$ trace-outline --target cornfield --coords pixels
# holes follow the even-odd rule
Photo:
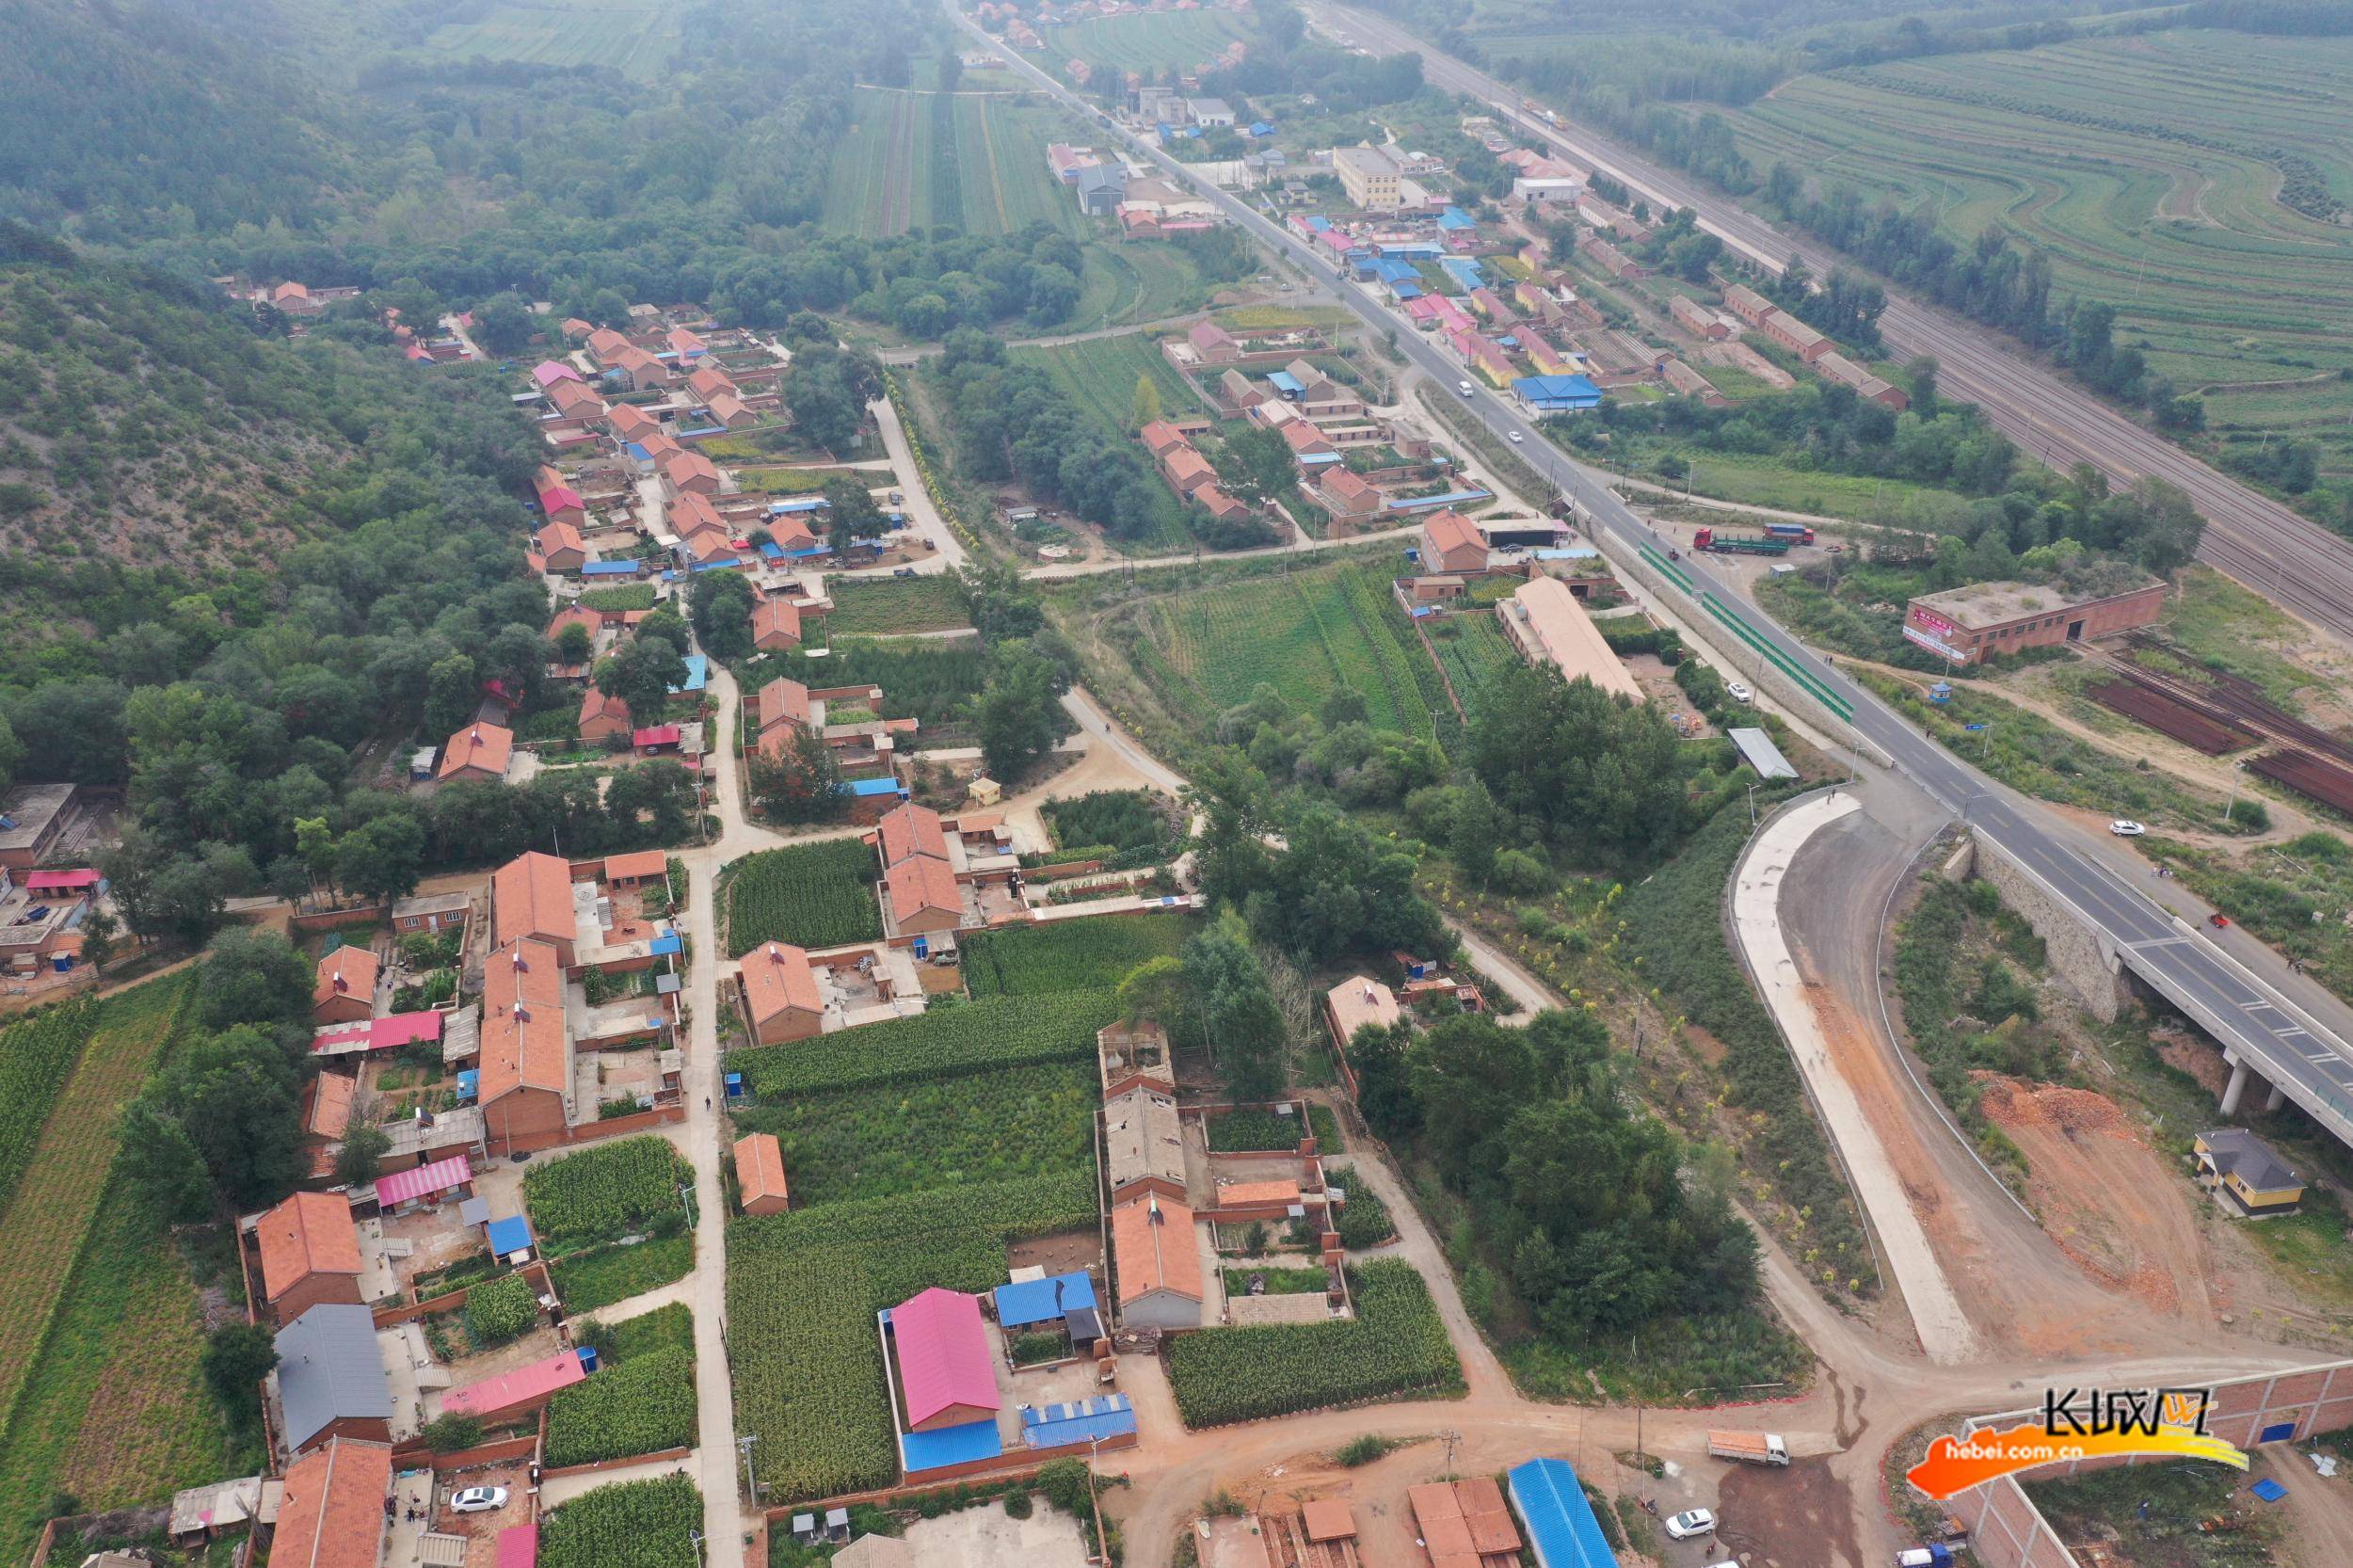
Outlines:
[[[599,1487],[553,1510],[540,1522],[539,1560],[544,1568],[699,1568],[695,1537],[703,1528],[703,1503],[694,1483],[681,1475]]]
[[[1172,1385],[1186,1425],[1200,1428],[1390,1397],[1459,1393],[1463,1385],[1460,1365],[1425,1282],[1412,1265],[1399,1260],[1376,1260],[1352,1270],[1348,1276],[1356,1317],[1307,1325],[1215,1329],[1178,1337],[1170,1347],[1168,1361]]]
[[[883,929],[874,884],[880,876],[873,851],[857,838],[845,838],[762,852],[745,857],[732,869],[727,891],[728,948],[737,957],[772,939],[809,948],[825,948],[882,938]]]
[[[650,1133],[599,1145],[530,1169],[523,1183],[524,1202],[536,1231],[548,1250],[556,1251],[570,1243],[609,1240],[650,1224],[658,1215],[680,1209],[680,1185],[693,1181],[692,1169],[667,1140]]]

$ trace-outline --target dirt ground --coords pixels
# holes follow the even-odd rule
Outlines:
[[[2214,1327],[2217,1315],[2206,1285],[2214,1268],[2188,1190],[2119,1105],[2095,1092],[1982,1073],[1982,1110],[2026,1155],[2030,1200],[2054,1241],[2090,1279],[2198,1328]]]
[[[1086,1568],[1089,1558],[1084,1530],[1077,1522],[1054,1509],[1037,1508],[1028,1519],[1015,1520],[1005,1515],[1000,1505],[991,1504],[913,1523],[904,1533],[917,1568]]]
[[[2288,1496],[2275,1506],[2282,1532],[2274,1555],[2280,1562],[2296,1565],[2353,1563],[2353,1469],[2342,1468],[2336,1478],[2321,1478],[2297,1448],[2279,1446],[2255,1449],[2247,1480],[2273,1479],[2287,1489]]]
[[[1044,1268],[1048,1275],[1086,1270],[1101,1272],[1101,1240],[1096,1231],[1080,1231],[1014,1242],[1008,1248],[1008,1267],[1014,1270],[1033,1265]]]
[[[1720,1487],[1718,1543],[1707,1560],[1737,1556],[1752,1568],[1807,1568],[1818,1561],[1860,1559],[1847,1483],[1833,1474],[1827,1456],[1795,1461],[1784,1470],[1746,1464],[1730,1464]],[[1670,1560],[1677,1548],[1667,1547]]]

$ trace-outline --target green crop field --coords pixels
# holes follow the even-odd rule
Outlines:
[[[1229,11],[1206,9],[1189,12],[1163,12],[1090,19],[1073,24],[1045,29],[1046,54],[1058,63],[1073,58],[1148,73],[1168,70],[1184,72],[1216,57],[1232,40],[1254,41],[1255,30],[1247,20]]]
[[[1725,111],[1746,153],[1761,169],[1781,159],[1815,177],[1936,210],[1956,240],[2002,225],[2051,254],[2059,297],[2074,292],[2116,305],[2120,344],[2147,344],[2153,368],[2206,397],[2209,425],[2228,440],[2236,427],[2321,441],[2329,467],[2353,466],[2347,385],[2335,375],[2353,366],[2353,229],[2297,211],[2280,198],[2317,187],[2337,202],[2353,202],[2353,38],[2281,38],[2178,30],[2015,51],[1947,55],[1797,78],[1742,111]]]
[[[585,66],[613,68],[635,74],[649,74],[665,63],[679,44],[678,8],[664,0],[594,0],[574,6],[552,0],[541,4],[498,4],[480,21],[442,24],[425,39],[426,52],[458,61],[477,59],[555,67]]]
[[[1159,392],[1164,413],[1206,411],[1206,407],[1160,355],[1155,341],[1139,332],[1049,347],[1016,349],[1016,360],[1041,366],[1113,440],[1133,440],[1129,421],[1138,377],[1148,377]],[[1183,521],[1183,508],[1174,491],[1160,487],[1159,532],[1128,541],[1113,541],[1139,552],[1192,548],[1192,537]]]
[[[1095,245],[1084,249],[1080,299],[1069,317],[1055,328],[1060,332],[1094,331],[1112,327],[1146,324],[1201,308],[1208,303],[1209,290],[1188,256],[1170,242],[1142,241],[1115,246]]]
[[[1340,566],[1297,570],[1163,600],[1154,605],[1148,634],[1159,658],[1145,673],[1158,679],[1176,712],[1204,719],[1248,699],[1260,683],[1273,685],[1296,710],[1312,709],[1335,689],[1345,685],[1365,695],[1372,724],[1423,737],[1434,733],[1431,712],[1416,671],[1429,661],[1388,590],[1389,573],[1378,567]]]
[[[730,867],[726,887],[728,946],[736,957],[773,938],[810,948],[826,948],[862,940],[877,940],[883,936],[880,909],[872,885],[880,878],[872,852],[856,838],[842,838],[760,852]]]
[[[831,635],[900,635],[968,627],[971,621],[956,580],[944,574],[907,580],[839,579],[828,586],[835,608],[824,623]]]
[[[1428,630],[1439,663],[1467,714],[1476,714],[1481,690],[1503,671],[1518,667],[1522,661],[1492,613],[1450,616]]]
[[[1064,136],[1057,112],[1039,103],[861,87],[853,95],[853,123],[837,148],[824,222],[830,229],[872,239],[939,225],[984,236],[1007,233],[1040,219],[1073,236],[1086,233],[1089,226],[1046,164],[1046,146]]]

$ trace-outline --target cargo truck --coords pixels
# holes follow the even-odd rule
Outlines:
[[[1796,544],[1813,545],[1816,541],[1815,532],[1810,526],[1790,522],[1769,522],[1765,525],[1765,532],[1769,536],[1786,539]]]
[[[1711,1457],[1770,1465],[1787,1465],[1789,1458],[1783,1437],[1777,1434],[1750,1432],[1712,1431],[1708,1434],[1708,1451]]]
[[[1951,1546],[1940,1544],[1933,1544],[1900,1552],[1896,1560],[1897,1568],[1954,1568],[1956,1558]]]
[[[1792,547],[1790,539],[1764,536],[1724,536],[1710,528],[1701,528],[1694,533],[1693,546],[1695,550],[1724,553],[1778,556],[1786,554]]]

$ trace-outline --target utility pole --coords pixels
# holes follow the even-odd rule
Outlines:
[[[1093,1519],[1097,1552],[1108,1561],[1108,1545],[1103,1530],[1096,1484],[1096,1464],[1101,1438],[1093,1436],[1089,1441],[1089,1455],[1087,1463],[1087,1479],[1091,1514]]]
[[[2226,829],[2231,824],[2235,806],[2235,800],[2244,768],[2244,762],[2234,762],[2233,766],[2232,782],[2229,799],[2222,820],[2222,824]]]
[[[749,1433],[737,1436],[736,1443],[744,1467],[747,1494],[756,1506],[759,1500],[758,1485],[752,1464],[752,1449],[759,1440],[758,1435]]]

